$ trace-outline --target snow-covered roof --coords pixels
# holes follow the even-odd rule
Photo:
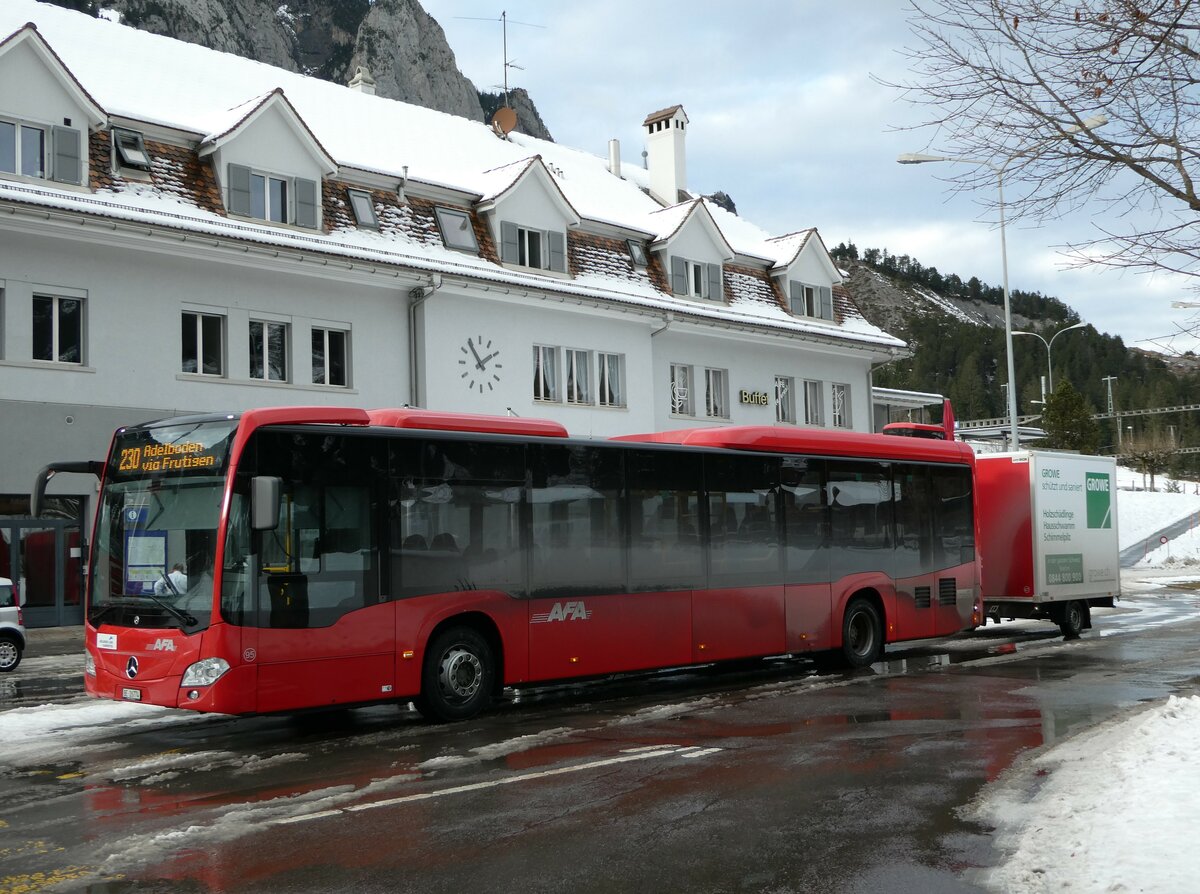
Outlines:
[[[609,171],[607,158],[516,133],[503,140],[483,123],[357,91],[325,81],[30,0],[6,0],[0,6],[0,41],[12,40],[32,22],[38,36],[86,98],[110,118],[144,123],[148,140],[156,132],[190,137],[202,155],[229,138],[271,102],[291,113],[315,155],[344,172],[363,171],[433,187],[443,186],[461,195],[496,200],[541,161],[565,204],[584,225],[598,224],[661,241],[675,231],[689,215],[703,207],[732,256],[764,263],[764,276],[788,251],[766,232],[705,200],[664,209],[645,190],[645,171],[623,164],[620,178]],[[669,307],[680,305],[699,315],[762,325],[762,303],[699,306],[664,292],[664,284],[642,276],[645,291],[631,288],[631,281],[584,270],[566,283],[500,267],[494,259],[469,256],[421,241],[406,241],[383,232],[341,231],[304,233],[229,219],[209,201],[189,201],[178,177],[172,190],[144,184],[105,183],[90,197],[39,183],[0,181],[0,198],[141,222],[155,220],[164,225],[237,234],[241,238],[286,245],[299,242],[331,252],[412,264],[431,271],[445,266],[508,281],[531,280],[530,286],[621,293],[625,301]],[[904,343],[858,317],[853,325],[835,327],[795,317],[780,307],[769,311],[771,326],[890,348],[902,347]]]

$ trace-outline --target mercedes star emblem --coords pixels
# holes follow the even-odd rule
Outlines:
[[[127,662],[126,670],[126,674],[130,679],[134,679],[137,676],[139,667],[137,657],[132,655]]]

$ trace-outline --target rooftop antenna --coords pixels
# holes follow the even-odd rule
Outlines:
[[[502,25],[503,79],[504,101],[505,108],[509,106],[509,96],[508,75],[509,69],[524,70],[523,66],[517,64],[508,58],[507,49],[507,27],[508,21],[506,11],[502,11],[499,20]],[[493,22],[498,20],[493,18],[456,16],[455,19]],[[546,26],[538,24],[518,21],[512,21],[512,24],[545,29]]]

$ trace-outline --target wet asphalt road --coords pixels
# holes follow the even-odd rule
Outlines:
[[[68,710],[112,710],[111,704],[78,699],[63,680],[78,679],[78,659],[67,636],[64,655],[33,654],[0,691],[0,892],[67,891],[525,891],[736,891],[953,892],[981,890],[981,870],[1001,860],[988,829],[974,824],[960,810],[1021,755],[1148,702],[1200,689],[1200,599],[1192,593],[1162,591],[1166,595],[1134,597],[1121,609],[1096,613],[1097,629],[1066,643],[1049,624],[991,626],[956,639],[892,648],[885,663],[860,674],[818,673],[805,661],[773,661],[733,671],[673,673],[530,693],[469,724],[437,727],[390,707],[297,719],[197,717],[134,706],[134,722],[105,721],[27,745],[3,737],[6,709],[42,697]]]

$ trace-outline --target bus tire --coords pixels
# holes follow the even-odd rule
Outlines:
[[[1065,603],[1062,607],[1058,622],[1065,639],[1078,639],[1085,626],[1087,614],[1084,604],[1076,599]]]
[[[431,639],[425,651],[422,675],[421,696],[413,702],[423,716],[437,722],[449,722],[469,719],[486,709],[491,702],[496,672],[492,649],[486,638],[471,627],[458,626],[445,629]]]
[[[845,663],[853,668],[864,668],[879,661],[883,652],[883,625],[877,608],[869,599],[857,597],[850,600],[843,617],[842,642],[842,657]]]
[[[9,672],[15,670],[22,660],[22,644],[15,636],[0,634],[0,672]]]

